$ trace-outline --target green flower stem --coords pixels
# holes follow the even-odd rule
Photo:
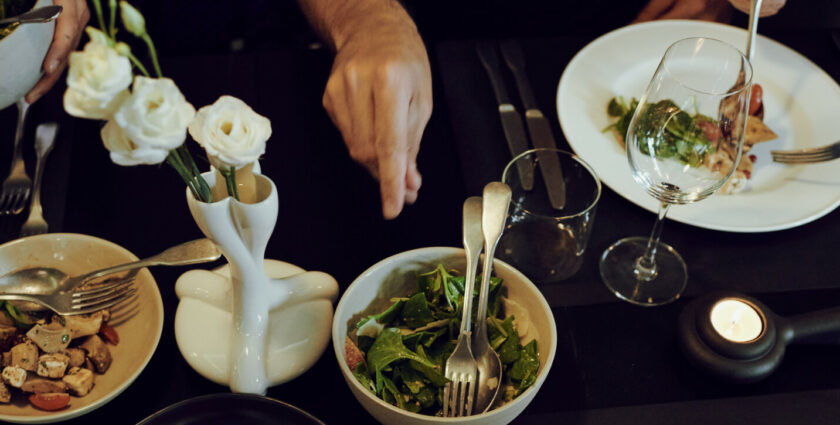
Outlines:
[[[101,5],[100,0],[92,0],[93,5],[99,22],[100,27],[102,31],[107,33],[107,31],[105,23],[102,12],[102,8]]]
[[[220,173],[225,177],[228,194],[238,201],[239,199],[240,201],[236,181],[236,170],[233,166],[226,170],[220,170]]]
[[[162,77],[162,74],[158,59],[157,53],[151,38],[148,33],[144,33],[142,36],[143,41],[147,44],[149,51],[150,56],[152,60],[154,68],[158,77]]]
[[[135,57],[132,53],[129,52],[127,56],[134,65],[136,67],[147,77],[151,77],[147,70],[139,59]]]
[[[109,34],[112,39],[115,39],[116,35],[116,20],[117,0],[109,0],[110,16],[110,29]],[[104,27],[103,30],[104,32]]]
[[[193,158],[185,144],[182,144],[177,150],[182,162],[192,175],[196,183],[196,188],[202,196],[202,199],[206,199],[208,203],[212,197],[211,190],[209,186],[202,176]]]
[[[181,177],[182,179],[188,186],[192,192],[195,198],[205,202],[209,202],[209,197],[205,198],[202,195],[197,189],[194,177],[191,174],[186,168],[176,152],[174,150],[169,153],[166,159],[168,163],[172,166]]]

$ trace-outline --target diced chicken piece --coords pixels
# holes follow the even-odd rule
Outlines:
[[[26,334],[40,349],[46,353],[55,353],[64,351],[67,347],[72,339],[69,331],[66,326],[58,322],[53,322],[48,325],[35,324]]]
[[[38,393],[67,393],[67,386],[63,381],[30,376],[23,384],[20,388],[23,392]]]
[[[29,342],[14,345],[10,351],[11,353],[11,366],[16,366],[29,371],[37,371],[37,363],[39,354],[38,349],[35,345]]]
[[[2,378],[3,382],[11,386],[16,388],[20,388],[26,380],[27,376],[27,371],[19,367],[13,366],[8,366],[3,369],[2,374]]]
[[[2,353],[2,367],[11,366],[11,351],[7,351]]]
[[[62,378],[66,372],[69,362],[69,358],[66,354],[55,353],[53,354],[47,354],[41,355],[39,359],[37,373],[39,376],[51,378]]]
[[[105,373],[109,367],[112,359],[108,348],[106,345],[98,335],[90,335],[79,347],[86,350],[88,359],[90,359],[95,367],[95,371],[99,373]]]
[[[90,358],[86,357],[85,356],[85,361],[84,368],[89,369],[87,370],[95,371],[96,369],[93,363]]]
[[[86,354],[84,350],[79,348],[68,348],[65,352],[69,359],[69,363],[68,363],[70,367],[83,367],[85,363],[85,358]]]
[[[64,319],[67,327],[70,333],[71,338],[73,339],[96,334],[99,330],[103,321],[103,312],[96,312],[88,316],[83,315],[75,316],[65,316]]]
[[[61,379],[67,386],[71,393],[79,397],[87,395],[93,386],[94,382],[94,376],[93,372],[87,369],[76,367],[69,369],[67,374]]]
[[[12,327],[16,326],[14,320],[7,314],[3,314],[1,310],[0,313],[0,325]]]
[[[11,394],[9,390],[6,385],[1,382],[0,383],[0,403],[9,403],[11,400]]]

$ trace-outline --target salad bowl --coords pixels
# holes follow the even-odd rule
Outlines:
[[[416,290],[417,274],[429,271],[441,264],[464,274],[466,260],[463,249],[448,247],[426,247],[403,252],[384,259],[363,272],[347,289],[338,304],[333,321],[332,335],[333,345],[340,370],[350,390],[363,407],[378,421],[385,424],[422,425],[452,423],[482,425],[506,424],[514,420],[533,400],[547,376],[555,356],[557,336],[555,322],[549,305],[537,287],[522,273],[497,258],[494,262],[494,275],[503,279],[503,284],[507,291],[506,315],[514,315],[519,323],[520,337],[526,340],[537,339],[539,367],[533,384],[515,398],[484,413],[466,417],[448,418],[415,413],[404,410],[382,400],[361,384],[354,376],[345,358],[345,339],[359,318],[373,312],[381,311],[381,306],[393,297],[406,295]]]

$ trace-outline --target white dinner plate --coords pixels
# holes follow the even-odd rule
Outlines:
[[[765,122],[779,137],[775,140],[757,144],[748,153],[757,157],[747,190],[733,195],[716,194],[695,204],[674,206],[669,212],[669,219],[704,228],[735,232],[764,232],[786,229],[808,223],[830,212],[840,204],[840,161],[793,166],[773,163],[769,150],[813,147],[840,141],[840,86],[823,70],[795,51],[773,40],[759,35],[754,52],[754,82],[762,85],[764,93]],[[625,154],[612,133],[601,131],[613,121],[606,113],[606,104],[613,96],[622,96],[628,101],[641,96],[667,47],[674,42],[688,37],[703,36],[719,39],[742,49],[746,45],[747,31],[723,24],[694,21],[668,20],[632,25],[605,34],[583,48],[569,63],[561,77],[557,95],[557,109],[562,130],[573,150],[592,166],[605,184],[630,201],[654,213],[660,205],[634,180]]]

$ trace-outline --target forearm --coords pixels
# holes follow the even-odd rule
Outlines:
[[[368,30],[376,28],[385,29],[394,25],[404,26],[409,25],[416,31],[413,22],[405,10],[397,0],[298,0],[301,7],[310,24],[334,50],[338,50],[360,30]]]

